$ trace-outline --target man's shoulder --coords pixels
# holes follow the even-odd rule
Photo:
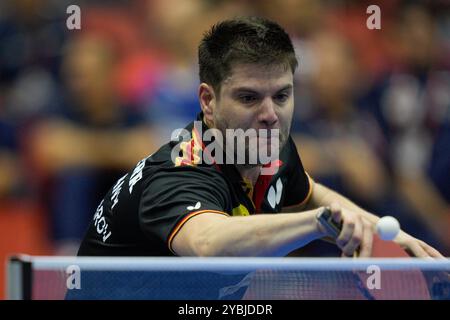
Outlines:
[[[198,163],[191,159],[184,159],[173,149],[176,143],[170,142],[165,144],[157,151],[141,160],[129,171],[128,175],[131,182],[141,186],[144,189],[152,183],[157,185],[168,186],[175,184],[182,184],[188,181],[192,184],[199,183],[209,184],[212,182],[218,186],[227,184],[226,179],[221,171],[214,165],[203,162]]]
[[[201,135],[202,130],[204,130],[204,126],[202,121],[198,119],[188,124],[185,128],[174,131],[170,141],[161,146],[158,150],[146,158],[145,167],[154,170],[175,171],[173,172],[184,171],[201,171],[203,170],[217,172],[217,167],[211,159],[204,157],[203,152],[205,147]]]
[[[197,155],[196,151],[190,142],[182,141],[172,141],[163,145],[157,151],[140,161],[145,161],[144,165],[144,169],[150,169],[151,172],[158,171],[172,172],[187,171],[196,171],[194,172],[203,171],[220,173],[215,164],[216,163],[205,161],[201,156],[201,154]],[[186,149],[190,147],[190,151]]]

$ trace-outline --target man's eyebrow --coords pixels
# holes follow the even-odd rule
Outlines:
[[[283,87],[276,91],[279,92],[292,89],[293,87],[293,85],[291,84],[289,84]]]
[[[258,93],[258,90],[253,89],[255,88],[247,87],[239,87],[232,89],[233,94],[234,93],[243,92]],[[291,89],[293,88],[293,86],[292,84],[288,84],[275,91],[278,92],[279,92]]]
[[[253,88],[247,87],[239,87],[232,89],[233,94],[234,93],[241,92],[246,92],[257,93],[258,91]]]

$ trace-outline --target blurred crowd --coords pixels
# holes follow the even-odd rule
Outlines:
[[[21,236],[13,217],[23,214],[29,222],[37,214],[44,224],[33,223],[29,230],[42,233],[48,254],[73,254],[100,200],[113,183],[145,156],[157,150],[158,146],[169,139],[172,130],[183,127],[195,117],[199,110],[197,96],[198,78],[196,50],[203,32],[219,20],[242,15],[260,15],[273,19],[286,28],[294,40],[300,63],[295,85],[296,104],[293,125],[293,135],[307,172],[317,180],[351,198],[368,210],[378,214],[397,216],[404,229],[450,256],[450,3],[446,1],[387,1],[263,0],[259,1],[175,0],[95,1],[17,0],[0,2],[0,240]],[[81,9],[81,30],[68,30],[66,7],[77,3]],[[381,10],[381,30],[368,30],[366,7],[377,3]]]

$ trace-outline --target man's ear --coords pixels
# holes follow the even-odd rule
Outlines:
[[[213,115],[215,110],[216,104],[216,97],[213,87],[205,83],[201,83],[199,87],[198,94],[201,107],[202,110],[204,115],[204,118],[207,124],[213,124]]]

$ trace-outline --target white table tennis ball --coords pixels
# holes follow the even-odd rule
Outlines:
[[[380,218],[376,225],[376,227],[377,233],[382,240],[386,241],[390,241],[394,239],[398,234],[400,230],[400,225],[398,221],[398,220],[391,216],[385,216],[381,218]]]

